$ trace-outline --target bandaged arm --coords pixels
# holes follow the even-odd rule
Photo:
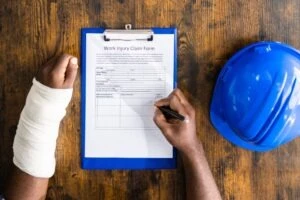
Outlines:
[[[22,111],[13,145],[14,158],[13,159],[14,164],[22,171],[32,176],[42,178],[48,178],[54,175],[56,162],[55,158],[56,140],[57,140],[60,122],[66,113],[66,109],[71,99],[73,89],[56,89],[50,88],[42,84],[35,79],[33,79],[33,84],[27,97],[25,106]]]

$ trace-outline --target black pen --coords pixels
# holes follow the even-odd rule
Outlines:
[[[164,115],[167,119],[177,119],[181,121],[184,121],[185,119],[186,118],[177,112],[173,110],[168,106],[160,106],[158,107],[160,110]]]

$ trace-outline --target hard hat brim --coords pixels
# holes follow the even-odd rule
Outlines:
[[[228,124],[223,121],[225,120],[220,119],[217,114],[215,114],[212,110],[210,113],[211,122],[215,128],[224,138],[232,143],[237,146],[240,147],[253,151],[263,152],[268,151],[269,151],[276,148],[277,147],[269,147],[257,145],[253,143],[250,143],[242,139],[234,132],[232,130],[228,125]],[[212,107],[214,106],[213,104]]]

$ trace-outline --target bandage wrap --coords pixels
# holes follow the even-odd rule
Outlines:
[[[72,97],[72,89],[54,89],[43,85],[33,78],[33,84],[27,97],[25,106],[22,111],[17,129],[17,132],[14,141],[13,147],[14,155],[13,162],[19,169],[34,177],[47,178],[51,177],[54,173],[56,163],[55,158],[56,140],[57,140],[60,122],[66,113],[66,109]]]

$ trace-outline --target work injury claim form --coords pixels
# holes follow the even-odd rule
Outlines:
[[[84,112],[85,110],[84,123],[84,158],[173,158],[174,155],[173,148],[164,137],[153,121],[154,111],[154,102],[159,99],[167,97],[172,91],[176,82],[174,72],[176,68],[174,65],[175,56],[174,47],[175,34],[155,34],[152,41],[142,40],[133,40],[129,41],[119,40],[104,41],[103,33],[86,33],[85,75],[85,83],[84,87],[85,99]]]

